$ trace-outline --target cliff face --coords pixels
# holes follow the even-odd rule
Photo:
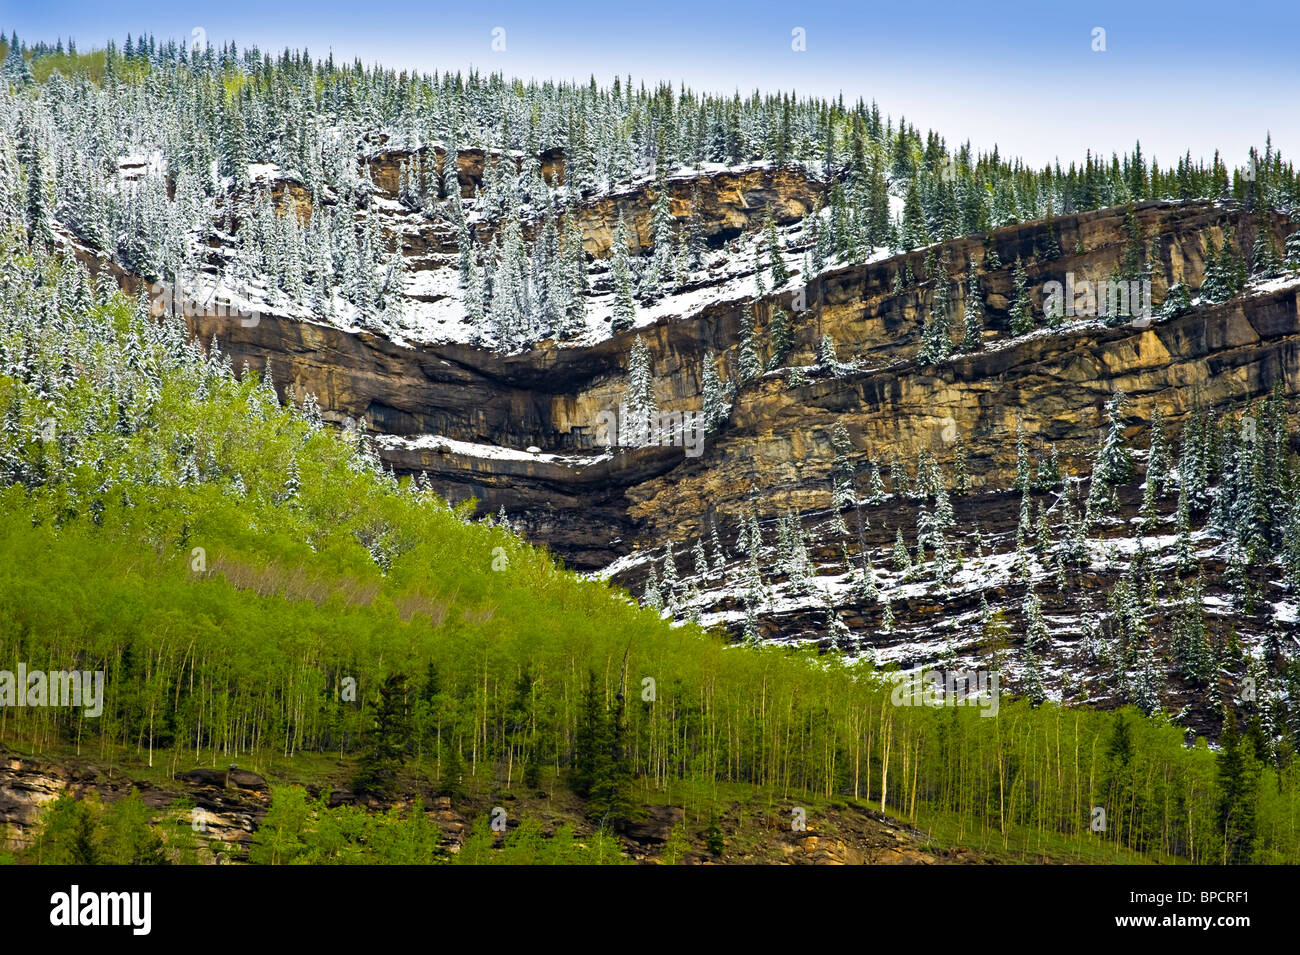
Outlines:
[[[399,472],[427,471],[437,488],[454,499],[474,495],[492,512],[503,506],[524,528],[581,568],[596,569],[622,551],[697,532],[703,514],[734,516],[756,487],[760,515],[828,506],[831,424],[838,422],[848,430],[857,464],[895,454],[910,462],[924,448],[949,465],[960,435],[975,486],[1005,486],[1015,462],[1016,423],[1078,468],[1095,448],[1103,402],[1118,388],[1134,399],[1134,420],[1147,421],[1156,406],[1176,428],[1196,394],[1208,405],[1265,394],[1279,380],[1289,396],[1299,392],[1295,290],[1253,296],[1141,328],[1073,318],[1060,330],[1011,339],[1006,333],[1015,262],[1021,260],[1032,291],[1049,281],[1106,281],[1119,267],[1130,239],[1124,210],[1111,209],[1011,227],[942,244],[933,250],[954,287],[951,314],[961,315],[970,263],[979,271],[987,309],[985,347],[933,368],[915,360],[933,286],[922,251],[823,273],[802,289],[770,295],[755,307],[749,294],[715,301],[694,314],[668,319],[582,347],[541,346],[523,354],[499,355],[464,345],[399,346],[380,336],[264,315],[254,326],[229,317],[197,316],[191,324],[204,341],[215,334],[238,366],[272,361],[277,386],[316,394],[329,419],[366,418],[373,431],[390,435],[436,434],[481,445],[595,453],[601,414],[617,408],[626,389],[626,356],[639,336],[653,355],[656,397],[664,410],[699,409],[703,360],[712,352],[723,370],[736,368],[743,321],[753,311],[761,343],[774,305],[795,313],[794,348],[783,364],[813,366],[816,340],[829,334],[855,366],[833,375],[809,367],[807,383],[790,386],[786,373],[770,373],[739,388],[729,420],[694,459],[678,448],[624,452],[599,465],[550,463],[387,445],[380,452]],[[1204,279],[1204,250],[1230,227],[1239,236],[1253,235],[1253,216],[1212,203],[1143,203],[1132,213],[1153,254],[1152,297],[1158,304],[1173,281],[1198,287]],[[717,234],[731,227],[725,208],[703,224]],[[896,293],[895,278],[909,272],[920,280]],[[803,187],[792,186],[787,208],[800,208]],[[1280,219],[1273,224],[1278,242],[1291,227]],[[1065,252],[1050,258],[1043,251],[1054,244]]]
[[[759,166],[667,179],[670,211],[676,220],[694,216],[702,239],[714,245],[762,227],[769,214],[776,225],[792,223],[817,208],[824,200],[825,187],[794,169]],[[651,223],[653,205],[658,196],[652,185],[643,184],[578,204],[577,214],[586,253],[601,259],[609,254],[620,213],[624,218],[629,238],[629,247],[635,254],[646,250],[654,244]]]
[[[1198,290],[1207,279],[1207,251],[1233,236],[1236,249],[1251,249],[1262,221],[1278,248],[1297,226],[1281,214],[1263,218],[1229,202],[1149,202],[1010,226],[899,255],[802,275],[813,250],[799,220],[822,202],[823,187],[794,170],[755,166],[668,179],[671,207],[710,247],[669,293],[639,303],[640,327],[610,334],[610,238],[621,214],[634,252],[648,249],[654,180],[574,203],[588,257],[588,331],[563,343],[547,340],[510,354],[476,347],[453,327],[464,315],[452,227],[391,202],[372,206],[381,228],[400,237],[412,279],[407,298],[439,302],[431,335],[391,335],[287,317],[267,308],[254,320],[204,313],[189,317],[190,329],[205,342],[215,336],[236,367],[272,365],[278,389],[316,395],[327,421],[366,420],[381,458],[401,474],[425,473],[434,489],[454,502],[475,497],[481,514],[504,510],[515,527],[577,568],[604,574],[639,597],[678,560],[673,613],[775,641],[815,641],[914,667],[944,658],[1005,671],[1014,686],[1024,662],[989,664],[987,629],[991,612],[1023,624],[1030,589],[1050,616],[1057,647],[1041,664],[1063,699],[1120,700],[1082,636],[1132,567],[1166,560],[1179,522],[1169,493],[1144,508],[1141,482],[1118,488],[1115,508],[1068,572],[1050,541],[1062,540],[1082,502],[1065,503],[1092,468],[1111,395],[1126,393],[1125,438],[1142,459],[1157,410],[1175,439],[1196,406],[1237,411],[1273,392],[1300,410],[1300,319],[1296,275],[1255,286],[1219,305],[1200,304],[1169,318],[1103,320],[1086,313],[1049,326],[1044,293],[1055,283],[1078,288],[1139,269],[1150,280],[1150,302],[1158,310],[1175,283]],[[681,447],[611,448],[607,425],[626,399],[630,354],[638,338],[648,347],[657,407],[668,414],[702,410],[706,361],[734,388],[729,409],[695,456]],[[1275,607],[1268,619],[1241,612],[1218,540],[1197,513],[1196,567],[1206,584],[1207,613],[1227,614],[1214,639],[1227,646],[1229,630],[1249,644],[1300,615],[1278,573],[1253,567],[1252,606]],[[952,493],[951,544],[961,567],[954,578],[927,556],[915,573],[897,555],[896,539],[924,556],[919,533],[931,505],[908,484],[926,460],[937,462],[946,483],[964,467],[969,493]],[[1031,495],[1040,541],[1029,569],[1022,545],[1028,520],[1016,482],[1018,432],[1023,432],[1036,466],[1054,454],[1067,480]],[[755,238],[771,216],[792,280],[758,296]],[[939,281],[946,282],[952,356],[934,364],[921,359]],[[972,272],[983,311],[980,348],[959,349]],[[1018,273],[1032,305],[1032,332],[1010,334]],[[396,189],[396,152],[370,158],[379,190]],[[1213,729],[1201,695],[1174,688],[1191,708],[1184,722]],[[790,345],[778,361],[772,353],[777,309],[791,317]],[[851,473],[856,507],[833,507],[836,471]],[[462,152],[462,188],[473,188],[484,157]],[[762,567],[755,571],[745,522],[762,526]],[[804,571],[790,570],[791,521],[807,553]],[[1152,633],[1173,627],[1163,603],[1147,608]],[[740,381],[748,328],[760,371]],[[868,476],[877,468],[888,473],[889,493],[868,495]],[[861,581],[871,563],[880,594],[863,593]],[[818,354],[825,337],[835,341],[837,361]],[[479,240],[489,240],[491,224],[478,223]],[[282,206],[298,194],[282,183]]]
[[[1097,325],[1051,334],[1042,332],[1022,341],[958,357],[937,368],[920,366],[913,358],[903,358],[873,370],[824,377],[792,389],[780,375],[769,375],[739,394],[729,423],[696,461],[685,460],[670,482],[659,478],[636,490],[631,514],[644,522],[650,539],[674,531],[692,537],[707,510],[736,513],[754,486],[760,488],[759,514],[830,507],[831,427],[845,425],[861,465],[868,455],[882,461],[895,453],[912,462],[923,448],[951,469],[961,437],[973,487],[1006,488],[1015,480],[1017,427],[1022,425],[1034,445],[1056,449],[1069,469],[1086,472],[1095,453],[1106,401],[1119,389],[1129,396],[1134,435],[1145,429],[1156,408],[1176,431],[1197,399],[1211,407],[1266,396],[1278,382],[1288,396],[1300,396],[1300,323],[1295,286],[1203,309],[1141,329]]]

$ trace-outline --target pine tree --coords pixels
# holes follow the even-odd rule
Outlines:
[[[784,263],[781,251],[781,245],[777,237],[774,221],[769,210],[766,217],[765,232],[765,242],[771,270],[772,286],[774,290],[782,287],[789,281],[790,275]]]
[[[754,326],[754,318],[752,312],[746,311],[742,320],[740,349],[737,372],[740,383],[746,383],[761,374],[763,366],[758,354]]]
[[[948,311],[949,293],[949,285],[946,270],[939,266],[931,268],[926,273],[935,276],[929,319],[922,330],[922,343],[917,359],[924,364],[938,364],[951,356],[953,349]]]
[[[54,240],[52,215],[47,194],[46,160],[37,136],[37,132],[23,115],[19,121],[18,140],[18,158],[26,172],[26,190],[25,213],[28,235],[31,241],[47,245]]]
[[[643,591],[642,604],[656,610],[662,610],[664,604],[660,591],[655,567],[652,561],[648,570],[646,583]]]
[[[916,249],[930,244],[931,240],[926,224],[919,191],[917,177],[913,176],[908,181],[901,215],[900,238],[904,250]]]
[[[697,540],[693,552],[694,565],[695,575],[702,579],[707,578],[710,572],[708,561],[705,551],[702,538]]]
[[[892,633],[895,629],[896,623],[891,599],[886,595],[882,612],[881,627],[881,631],[886,634]]]
[[[624,219],[621,210],[613,239],[612,258],[613,262],[612,269],[614,292],[614,306],[611,328],[615,333],[632,328],[635,323],[636,313],[635,295],[628,255],[628,236]]]
[[[107,865],[165,865],[166,857],[162,838],[150,823],[150,811],[143,801],[138,790],[132,787],[128,795],[109,806],[103,817],[103,834],[97,862]]]
[[[571,337],[582,333],[586,328],[586,310],[585,297],[588,290],[585,255],[582,243],[582,233],[575,216],[567,216],[561,271],[565,287],[562,333],[564,337]]]
[[[901,527],[896,531],[896,538],[893,550],[893,561],[896,570],[902,575],[903,579],[910,577],[912,569],[911,559],[902,534]]]
[[[968,274],[967,291],[965,298],[963,325],[963,339],[961,347],[963,351],[974,351],[983,348],[984,318],[984,306],[979,278],[975,263],[972,258]]]
[[[1170,459],[1168,443],[1165,437],[1163,417],[1157,407],[1152,414],[1149,448],[1146,472],[1147,483],[1153,486],[1153,496],[1162,496],[1167,492],[1169,480]]]
[[[836,423],[832,429],[831,441],[834,454],[834,460],[832,470],[832,507],[838,510],[856,504],[856,493],[854,477],[854,469],[849,457],[852,447],[847,430],[842,424]]]
[[[362,791],[379,795],[390,795],[396,782],[397,774],[406,758],[408,741],[411,735],[411,725],[408,700],[408,679],[403,673],[393,673],[387,677],[380,688],[373,722],[365,737],[355,785]]]
[[[873,458],[870,463],[870,472],[868,480],[868,503],[874,506],[883,503],[885,496],[885,490],[878,462]]]
[[[620,443],[626,446],[645,446],[655,444],[658,440],[659,412],[654,387],[652,358],[644,341],[639,335],[632,346],[628,364],[628,384],[624,400],[626,420],[621,423],[623,432],[620,436]]]
[[[842,367],[838,359],[835,340],[827,333],[818,342],[816,358],[819,368],[834,375],[839,373]]]
[[[1101,480],[1111,485],[1125,484],[1131,477],[1133,468],[1131,455],[1125,445],[1123,419],[1128,400],[1122,391],[1117,391],[1107,403],[1105,413],[1108,426],[1101,445],[1094,471],[1094,476],[1100,476]]]
[[[660,587],[665,607],[671,613],[675,613],[678,605],[678,595],[679,581],[673,542],[669,541],[666,548]]]
[[[31,84],[34,80],[30,67],[14,32],[10,38],[7,52],[3,64],[3,79],[9,86],[22,87]]]
[[[1219,832],[1222,838],[1222,863],[1227,864],[1244,864],[1252,861],[1255,840],[1257,835],[1256,807],[1258,788],[1258,767],[1251,743],[1240,735],[1233,713],[1229,711],[1224,720],[1216,766],[1218,789],[1217,813]]]
[[[1034,329],[1034,318],[1027,288],[1027,276],[1020,258],[1017,257],[1013,280],[1014,296],[1010,312],[1010,331],[1013,336],[1020,336],[1028,333]]]
[[[671,211],[665,168],[661,163],[656,181],[656,198],[651,208],[651,235],[653,244],[650,261],[643,278],[641,291],[644,298],[653,300],[671,290],[674,274],[673,260],[676,242],[674,221]]]
[[[715,431],[728,419],[730,412],[730,404],[727,400],[727,393],[717,371],[713,352],[708,352],[703,359],[702,386],[702,413],[707,433]]]
[[[768,329],[769,345],[770,349],[767,367],[770,371],[781,367],[794,346],[794,336],[789,317],[782,308],[777,307],[773,309]]]
[[[719,537],[716,520],[711,520],[710,539],[713,560],[714,572],[721,574],[727,562],[727,556]]]

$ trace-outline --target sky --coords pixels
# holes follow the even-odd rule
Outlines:
[[[82,50],[143,32],[188,39],[197,28],[216,45],[229,40],[270,50],[307,47],[314,55],[430,71],[475,68],[525,78],[611,81],[615,73],[652,84],[662,80],[721,93],[781,90],[878,102],[882,112],[941,133],[950,146],[969,140],[978,151],[997,143],[1003,155],[1021,156],[1034,165],[1082,158],[1085,151],[1124,153],[1141,139],[1144,153],[1166,165],[1188,150],[1208,160],[1218,148],[1229,164],[1244,164],[1248,149],[1268,134],[1288,158],[1300,155],[1300,1],[1066,2],[994,0],[794,3],[664,0],[648,3],[495,0],[491,3],[226,0],[194,3],[0,0],[0,27],[30,42],[73,36]]]

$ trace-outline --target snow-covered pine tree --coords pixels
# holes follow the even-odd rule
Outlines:
[[[979,277],[974,258],[969,267],[963,317],[963,338],[961,347],[963,351],[975,351],[983,347],[984,322],[984,305]]]
[[[632,328],[635,323],[636,313],[635,291],[629,259],[627,227],[621,210],[620,212],[611,250],[614,299],[613,316],[611,322],[611,331],[618,332]]]
[[[587,279],[585,252],[582,245],[582,234],[575,215],[568,215],[565,220],[562,272],[568,288],[563,298],[564,306],[562,336],[567,338],[581,334],[586,328],[586,305],[585,296],[589,289]]]
[[[893,561],[895,568],[905,580],[910,576],[912,569],[911,559],[900,528],[896,532],[896,538],[893,549]]]
[[[836,342],[829,334],[824,334],[818,343],[816,352],[817,364],[820,369],[833,375],[838,375],[842,369],[837,354]]]
[[[710,539],[712,553],[714,573],[722,574],[727,561],[726,553],[720,541],[716,519],[711,520]]]
[[[625,420],[621,422],[620,443],[626,446],[640,447],[658,443],[659,411],[654,386],[652,357],[644,341],[639,334],[632,346],[628,363],[628,384],[624,399]]]
[[[881,631],[886,634],[892,633],[896,627],[896,622],[891,599],[887,594],[884,599],[884,605],[882,610],[881,627]]]
[[[703,538],[698,538],[692,551],[694,563],[694,571],[696,576],[702,579],[707,579],[710,573],[710,569],[703,543]]]
[[[832,469],[832,507],[838,510],[856,504],[855,470],[849,456],[852,450],[852,446],[847,430],[842,423],[837,423],[832,427],[831,440],[834,457]]]
[[[717,372],[714,354],[710,352],[704,356],[702,378],[702,406],[701,410],[707,432],[713,432],[728,419],[731,406],[727,399],[727,392]]]
[[[740,349],[737,370],[740,383],[748,382],[762,373],[762,364],[757,350],[756,337],[754,326],[754,317],[751,311],[746,311],[742,319]]]
[[[1105,412],[1107,425],[1102,437],[1093,470],[1087,510],[1089,523],[1099,515],[1113,510],[1115,505],[1114,488],[1127,482],[1131,477],[1133,468],[1131,455],[1125,444],[1123,432],[1123,421],[1127,400],[1122,391],[1117,391],[1107,403]]]
[[[772,286],[774,290],[783,287],[789,280],[790,276],[781,253],[781,245],[778,239],[770,208],[766,215],[765,230],[765,244],[771,270]]]
[[[1015,269],[1013,275],[1013,301],[1010,311],[1010,333],[1014,336],[1020,336],[1028,333],[1034,329],[1034,322],[1032,306],[1029,297],[1027,283],[1027,276],[1021,260],[1017,257]]]
[[[931,267],[927,272],[928,276],[933,276],[934,288],[932,295],[929,317],[922,330],[922,340],[917,359],[924,364],[939,364],[951,356],[953,349],[949,311],[949,284],[946,269],[936,264],[931,259]]]
[[[671,214],[670,200],[666,177],[666,166],[660,164],[655,186],[656,198],[651,208],[651,219],[650,223],[652,246],[650,260],[642,278],[640,293],[643,299],[652,301],[672,290],[675,270],[673,262],[676,242],[674,218]]]
[[[768,327],[769,355],[767,366],[769,370],[780,368],[794,346],[794,337],[789,316],[783,309],[777,306],[772,311]]]
[[[678,608],[678,599],[679,581],[673,542],[669,541],[664,559],[660,589],[663,597],[665,609],[675,615]]]
[[[870,471],[868,481],[868,493],[867,502],[873,506],[883,503],[885,496],[885,490],[878,462],[872,457],[870,464]]]
[[[652,561],[648,571],[647,579],[643,593],[642,605],[658,610],[663,610],[663,599],[659,587],[655,566]]]
[[[16,32],[12,32],[3,64],[3,78],[6,84],[21,88],[35,82],[30,67],[16,36]]]

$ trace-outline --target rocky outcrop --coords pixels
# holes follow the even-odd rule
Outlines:
[[[135,787],[146,806],[157,812],[157,822],[182,799],[190,808],[184,813],[199,841],[210,846],[214,840],[229,846],[228,856],[244,859],[258,824],[269,806],[270,794],[266,780],[258,774],[233,767],[225,770],[197,769],[177,775],[177,785],[169,790],[133,782],[127,774],[106,772],[93,763],[74,759],[65,764],[28,756],[0,755],[0,851],[22,851],[35,843],[45,806],[66,793],[79,799],[92,797],[108,804],[124,797]]]
[[[445,147],[439,144],[415,148],[383,148],[364,157],[364,162],[377,189],[388,198],[397,198],[402,166],[406,165],[408,169],[423,165],[426,178],[434,191],[440,194],[446,153]],[[524,155],[517,152],[503,154],[498,150],[487,151],[472,147],[459,150],[456,155],[456,169],[462,198],[471,198],[477,188],[481,187],[487,165],[504,161],[513,165],[516,175],[523,169]],[[549,185],[558,186],[564,183],[564,158],[562,150],[555,148],[537,154],[542,178]]]
[[[610,462],[565,466],[385,447],[382,455],[401,472],[427,471],[437,488],[453,499],[476,496],[493,510],[503,507],[527,530],[578,567],[595,568],[636,545],[694,534],[706,513],[733,514],[754,487],[761,487],[761,512],[824,507],[829,496],[830,426],[845,424],[858,462],[895,453],[907,461],[927,447],[946,462],[954,451],[943,435],[960,435],[977,485],[1003,483],[1013,462],[1016,422],[1076,463],[1094,447],[1102,403],[1117,388],[1133,396],[1135,428],[1157,406],[1176,427],[1194,396],[1214,404],[1265,394],[1277,381],[1292,395],[1299,393],[1295,291],[1257,294],[1141,328],[1079,321],[1011,341],[1006,334],[1015,262],[1022,261],[1031,290],[1067,276],[1103,282],[1118,268],[1129,241],[1125,209],[1109,209],[1009,227],[939,245],[931,251],[954,285],[953,315],[961,314],[968,265],[980,271],[987,308],[986,349],[930,368],[915,361],[933,277],[924,275],[929,250],[823,273],[798,292],[786,291],[755,306],[748,298],[718,301],[691,316],[668,319],[585,347],[541,346],[525,354],[502,355],[460,345],[400,346],[378,336],[267,316],[249,328],[237,320],[200,316],[192,324],[204,341],[215,334],[238,366],[272,361],[277,386],[316,394],[331,420],[366,418],[373,431],[394,435],[437,434],[478,444],[597,454],[597,422],[622,401],[627,356],[634,337],[644,338],[653,356],[658,404],[669,411],[699,408],[703,356],[715,352],[720,369],[736,369],[742,323],[755,310],[760,343],[774,304],[795,312],[795,348],[786,363],[812,365],[818,337],[830,334],[856,366],[833,376],[810,370],[807,383],[791,387],[785,374],[771,373],[739,389],[729,421],[694,459],[678,448],[619,454]],[[1236,207],[1206,202],[1151,202],[1132,210],[1145,242],[1156,250],[1152,284],[1156,304],[1173,281],[1199,286],[1204,277],[1204,249],[1231,227],[1243,244],[1253,240],[1253,216]],[[915,286],[895,292],[895,279],[907,273],[920,277]],[[1278,242],[1292,227],[1279,216],[1272,225]]]
[[[794,167],[757,166],[711,172],[700,176],[675,176],[667,181],[670,213],[678,220],[692,218],[703,241],[715,245],[762,227],[770,214],[775,224],[784,225],[798,220],[822,204],[826,187]],[[571,214],[577,215],[587,253],[600,259],[609,255],[620,214],[624,219],[631,251],[638,254],[653,246],[652,210],[658,195],[652,181],[645,181],[594,200],[582,201]]]
[[[858,465],[897,453],[909,463],[925,448],[952,471],[960,436],[974,487],[1008,487],[1015,479],[1017,426],[1023,426],[1035,446],[1055,448],[1070,471],[1087,471],[1103,424],[1104,404],[1117,389],[1129,395],[1133,434],[1143,431],[1157,407],[1174,430],[1184,421],[1196,399],[1211,407],[1265,396],[1279,383],[1287,395],[1300,397],[1300,328],[1296,286],[1236,299],[1140,329],[1125,325],[1109,329],[1096,322],[1055,333],[1043,333],[931,367],[904,358],[874,370],[822,376],[793,389],[781,375],[768,375],[738,395],[729,423],[695,460],[685,459],[670,480],[656,479],[632,491],[633,511],[652,539],[669,533],[691,537],[710,508],[733,515],[760,486],[759,513],[827,508],[830,504],[831,430],[836,423],[847,428]]]
[[[825,199],[826,185],[795,167],[757,164],[746,167],[713,170],[693,175],[678,174],[667,180],[670,212],[678,220],[693,219],[702,240],[715,245],[763,226],[769,215],[776,224],[792,223],[821,205]],[[576,215],[587,253],[599,259],[608,255],[619,216],[623,216],[629,236],[629,247],[635,254],[652,246],[651,210],[658,196],[652,177],[618,186],[613,192],[594,198],[582,197],[561,216]],[[445,151],[440,144],[416,149],[390,149],[371,154],[364,160],[378,193],[391,200],[398,196],[402,168],[422,163],[436,190],[441,182]],[[513,164],[516,174],[523,166],[522,154],[485,153],[480,149],[466,149],[456,153],[457,169],[462,198],[470,198],[482,184],[486,164],[504,161]],[[564,158],[559,150],[539,154],[541,176],[551,186],[563,185]],[[481,242],[489,240],[494,230],[482,223],[476,233]]]

